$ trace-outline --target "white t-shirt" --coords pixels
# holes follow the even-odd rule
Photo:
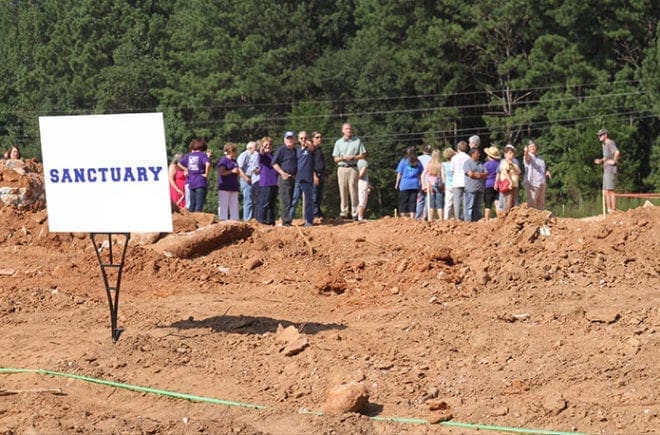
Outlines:
[[[424,169],[426,169],[427,165],[429,164],[431,160],[431,156],[427,154],[423,154],[418,156],[418,159]],[[428,174],[423,174],[423,178],[421,180],[421,187],[422,185],[425,190],[427,184]]]
[[[451,167],[453,179],[452,188],[465,188],[465,176],[464,163],[471,158],[469,156],[466,152],[459,152],[451,158]]]

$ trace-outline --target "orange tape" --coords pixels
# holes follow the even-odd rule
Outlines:
[[[613,195],[623,197],[639,198],[643,198],[660,199],[660,193],[616,193]]]

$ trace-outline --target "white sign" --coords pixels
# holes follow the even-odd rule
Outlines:
[[[162,113],[95,115],[75,116],[48,116],[39,118],[49,230],[52,232],[84,232],[107,233],[136,232],[172,232],[172,222],[164,125]]]

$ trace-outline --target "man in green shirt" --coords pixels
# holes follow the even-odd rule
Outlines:
[[[357,166],[357,161],[367,157],[367,152],[365,147],[359,138],[353,136],[353,130],[351,124],[345,122],[342,126],[342,132],[343,136],[335,142],[332,155],[338,166],[337,174],[340,197],[340,217],[344,219],[349,219],[349,197],[350,199],[350,213],[353,220],[357,220],[359,200],[358,193],[358,182],[359,176]]]

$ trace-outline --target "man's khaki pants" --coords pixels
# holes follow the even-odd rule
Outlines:
[[[525,182],[526,196],[528,207],[533,208],[540,210],[544,210],[545,206],[545,191],[546,185],[544,184],[538,187],[535,187]]]
[[[343,217],[349,217],[349,197],[350,199],[350,214],[353,218],[357,218],[357,213],[359,201],[358,192],[358,181],[359,177],[357,167],[338,167],[338,184],[340,196],[340,215]]]

